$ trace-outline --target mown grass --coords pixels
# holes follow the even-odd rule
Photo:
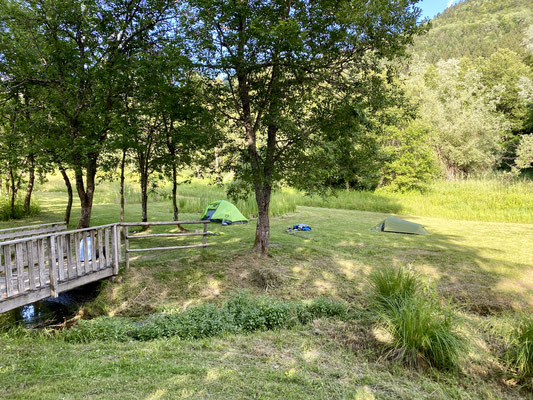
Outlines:
[[[296,206],[295,212],[272,218],[270,258],[260,259],[250,252],[256,224],[225,227],[213,224],[208,229],[218,234],[207,239],[213,245],[203,252],[194,250],[148,253],[132,257],[130,269],[114,279],[104,282],[97,298],[80,309],[79,317],[103,318],[117,328],[117,321],[143,321],[154,315],[165,315],[199,306],[218,309],[238,292],[246,291],[253,298],[266,295],[283,302],[311,301],[319,296],[326,296],[348,304],[355,313],[349,321],[319,319],[309,324],[271,330],[184,340],[178,335],[154,340],[122,342],[111,340],[71,343],[42,331],[28,335],[27,331],[13,330],[0,337],[0,385],[3,397],[10,399],[100,398],[113,399],[231,398],[336,399],[352,398],[403,399],[528,398],[531,394],[515,383],[502,378],[511,372],[502,354],[492,349],[505,348],[504,339],[493,335],[488,327],[514,324],[512,316],[519,312],[529,313],[533,304],[533,233],[529,224],[470,221],[425,216],[409,217],[411,221],[422,223],[431,233],[430,237],[379,233],[370,229],[385,218],[384,213]],[[461,331],[470,343],[457,370],[441,372],[431,368],[416,370],[383,356],[383,342],[379,331],[373,330],[376,314],[370,309],[371,295],[367,277],[380,267],[409,265],[428,285],[435,285],[439,301],[450,301],[457,308]],[[19,224],[60,220],[65,202],[65,194],[51,191],[36,195],[44,213]],[[92,221],[94,225],[118,221],[118,203],[95,204]],[[172,213],[169,200],[150,203],[150,220],[170,220]],[[132,245],[137,247],[178,244],[179,238],[150,238]],[[285,233],[285,227],[297,223],[307,223],[314,229],[310,232]],[[126,221],[139,221],[139,204],[127,203]],[[183,212],[183,219],[196,219],[200,211]],[[80,214],[77,204],[73,211],[73,224]],[[152,227],[149,232],[161,232],[164,228]]]

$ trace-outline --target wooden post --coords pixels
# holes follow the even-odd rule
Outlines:
[[[100,270],[105,269],[106,263],[106,262],[103,249],[104,248],[103,243],[104,245],[104,230],[100,228],[97,232],[98,252],[99,259],[98,260],[98,269]]]
[[[55,236],[51,236],[49,239],[49,245],[50,253],[49,257],[50,261],[49,268],[49,275],[51,294],[52,297],[58,297],[57,286],[57,278],[56,251]]]
[[[59,235],[60,236],[56,236],[57,240],[57,248],[56,246],[58,264],[59,280],[60,281],[64,281],[65,279],[64,257],[64,249],[63,236]]]
[[[83,247],[84,265],[84,273],[88,275],[91,271],[89,270],[89,266],[88,257],[89,259],[88,253],[89,255],[88,248],[87,233],[85,230],[82,234]]]
[[[81,261],[80,246],[81,242],[79,233],[75,233],[74,236],[75,259],[77,274],[78,278],[79,277],[83,275],[83,270],[81,266]]]
[[[203,248],[204,250],[207,246],[207,222],[204,222],[203,227],[203,231],[202,242]]]
[[[107,268],[112,266],[112,260],[110,242],[110,228],[105,228],[104,231],[104,246],[105,260],[105,266],[103,267]]]
[[[44,239],[38,239],[37,242],[37,248],[38,258],[39,270],[40,288],[43,288],[46,284],[45,267],[46,269],[45,256],[45,248]]]
[[[18,289],[18,295],[22,294],[25,290],[24,273],[24,259],[23,254],[22,243],[17,243],[15,246],[15,259],[17,271]]]
[[[4,255],[5,272],[6,282],[6,291],[7,297],[9,297],[13,295],[13,286],[12,273],[11,250],[11,246],[8,245],[3,247]]]
[[[31,239],[26,243],[27,245],[28,273],[30,290],[35,290],[36,288],[35,277],[35,261],[33,247],[34,249],[34,243]]]
[[[91,248],[91,252],[90,256],[91,262],[91,271],[96,272],[98,268],[97,266],[96,255],[96,247],[95,230],[91,230],[90,232]]]
[[[66,234],[68,235],[65,235],[65,247],[67,267],[68,279],[73,279],[77,277],[76,265],[73,263],[72,256],[72,237],[70,234]]]
[[[126,269],[129,269],[130,264],[129,257],[129,230],[128,226],[125,226],[125,231],[124,229],[125,236],[124,234],[125,242],[125,253],[126,265]]]
[[[120,242],[120,232],[119,227],[120,226],[116,225],[113,228],[113,234],[112,238],[113,248],[113,273],[114,275],[118,275],[119,271],[119,264]]]
[[[116,224],[118,231],[117,241],[116,248],[117,246],[118,260],[120,264],[122,261],[122,256],[121,245],[122,237],[124,230],[122,226],[120,224],[120,229],[118,224],[117,226]]]

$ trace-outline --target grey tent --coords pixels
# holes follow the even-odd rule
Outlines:
[[[422,225],[415,223],[403,220],[399,218],[389,216],[383,221],[374,228],[375,230],[383,232],[398,233],[408,234],[425,235],[429,235],[429,233]]]

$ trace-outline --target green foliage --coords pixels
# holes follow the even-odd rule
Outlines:
[[[309,303],[281,301],[267,298],[253,298],[245,294],[239,294],[229,300],[220,307],[213,304],[207,304],[191,307],[183,312],[175,312],[156,314],[143,321],[136,322],[123,318],[102,317],[86,321],[80,321],[78,325],[68,330],[64,331],[63,336],[65,340],[78,343],[99,340],[127,341],[132,340],[146,341],[160,338],[177,337],[184,340],[189,340],[229,334],[271,330],[281,328],[290,328],[297,324],[305,324],[315,319],[327,317],[343,318],[347,317],[347,308],[345,304],[335,300],[320,297]]]
[[[448,9],[431,21],[432,27],[427,35],[416,38],[413,50],[416,54],[425,54],[430,62],[434,63],[441,59],[468,57],[472,59],[478,57],[488,57],[500,48],[507,48],[520,54],[524,55],[523,33],[532,22],[533,14],[530,0],[469,0],[459,2]]]
[[[63,336],[68,342],[84,343],[92,341],[115,341],[124,342],[132,340],[130,335],[135,331],[135,327],[132,322],[125,318],[104,317],[100,317],[92,320],[80,320],[75,328],[67,329],[63,331]]]
[[[533,318],[530,316],[525,316],[519,321],[519,325],[512,332],[510,338],[510,346],[504,355],[504,359],[509,366],[514,370],[519,378],[529,383],[529,385],[533,386]]]
[[[518,170],[521,170],[529,168],[533,166],[533,134],[526,135],[522,135],[520,139],[519,143],[517,147],[516,154],[515,165]]]
[[[41,211],[39,204],[35,202],[32,202],[29,210],[26,210],[22,201],[18,200],[15,202],[14,213],[12,213],[11,206],[9,201],[5,199],[0,199],[0,221],[6,221],[12,219],[21,219],[38,215]]]
[[[433,148],[431,145],[431,130],[423,124],[415,121],[404,129],[399,129],[391,126],[388,130],[388,135],[384,136],[384,151],[386,154],[386,159],[382,172],[382,183],[388,190],[395,191],[406,191],[415,189],[423,189],[439,175],[439,165]]]
[[[420,60],[413,60],[407,82],[407,89],[420,105],[420,120],[432,130],[431,141],[449,179],[490,170],[500,163],[503,137],[511,128],[511,124],[498,110],[492,91],[482,83],[482,75],[465,60],[450,59],[440,61],[434,66]]]
[[[466,343],[456,331],[457,320],[453,313],[450,309],[441,306],[433,291],[423,287],[419,277],[402,267],[397,269],[389,267],[374,272],[370,278],[374,309],[378,314],[380,322],[392,338],[392,342],[389,346],[393,357],[410,365],[416,366],[424,363],[439,369],[451,369],[457,366],[461,353]]]

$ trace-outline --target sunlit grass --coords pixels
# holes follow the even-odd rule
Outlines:
[[[291,188],[278,189],[273,194],[269,211],[273,217],[295,212],[297,206],[305,206],[367,211],[405,215],[428,216],[477,221],[533,223],[533,181],[525,179],[509,182],[497,177],[492,178],[455,181],[441,181],[430,184],[425,192],[394,193],[380,190],[374,191],[350,191],[340,190],[333,194],[323,197],[318,195],[310,196]],[[206,181],[195,181],[188,183],[180,183],[178,190],[178,205],[181,212],[190,213],[201,213],[208,202],[221,199],[228,199],[225,186],[210,184]],[[120,204],[119,182],[106,182],[99,183],[95,195],[95,204]],[[162,180],[157,187],[149,193],[151,202],[171,201],[171,184]],[[141,200],[140,187],[130,176],[125,186],[125,199],[127,204],[140,204]],[[257,208],[254,197],[250,195],[247,199],[233,201],[246,217],[257,217]],[[59,176],[51,175],[46,183],[39,187],[39,191],[54,192],[65,192],[64,184]]]

